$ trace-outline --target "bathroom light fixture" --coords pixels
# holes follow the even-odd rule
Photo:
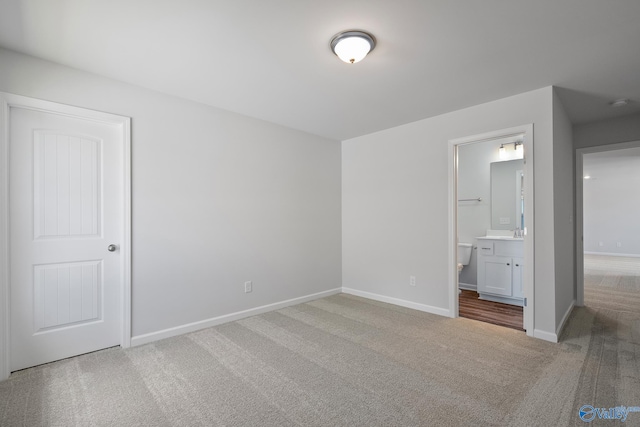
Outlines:
[[[612,107],[615,108],[627,106],[630,102],[630,100],[628,99],[618,99],[613,101],[612,101],[608,104]]]
[[[523,158],[523,143],[521,142],[515,142],[515,151],[518,158]]]
[[[504,143],[500,145],[499,152],[499,158],[502,160],[523,159],[523,141],[516,140],[516,141]],[[509,146],[509,145],[513,144],[513,151],[510,150],[510,154],[508,154],[505,146]]]
[[[363,31],[351,30],[341,32],[335,35],[330,42],[331,49],[342,61],[353,64],[360,61],[366,57],[366,55],[374,49],[376,45],[376,41],[373,35],[370,34]]]

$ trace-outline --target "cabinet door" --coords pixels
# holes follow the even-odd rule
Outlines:
[[[478,292],[483,292],[506,296],[512,296],[512,259],[507,257],[487,256],[489,257],[481,257],[478,271],[479,275],[478,286]]]
[[[523,258],[512,258],[513,266],[513,282],[512,286],[513,288],[513,292],[512,296],[519,298],[524,298],[523,285],[522,279],[523,275]]]

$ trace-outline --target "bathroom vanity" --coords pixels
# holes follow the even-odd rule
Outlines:
[[[523,287],[523,239],[505,236],[477,237],[478,245],[477,290],[480,299],[522,306],[524,298]]]

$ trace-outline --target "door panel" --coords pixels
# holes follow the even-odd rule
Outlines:
[[[35,238],[54,238],[58,239],[81,236],[97,236],[101,225],[100,191],[102,187],[100,166],[101,162],[102,141],[84,137],[37,130],[34,133],[34,222]]]
[[[88,262],[68,263],[41,265],[34,266],[34,316],[35,322],[34,329],[35,333],[53,330],[72,324],[78,324],[102,320],[102,261],[89,261]]]
[[[122,326],[121,299],[123,259],[120,251],[107,252],[108,244],[119,245],[123,237],[124,173],[122,128],[116,125],[44,111],[12,107],[10,111],[10,136],[9,147],[10,181],[9,204],[10,238],[11,342],[10,367],[12,371],[120,344]]]

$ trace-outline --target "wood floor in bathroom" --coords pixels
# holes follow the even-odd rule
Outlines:
[[[459,316],[471,319],[485,322],[523,331],[523,307],[483,300],[479,300],[477,291],[463,290],[459,296]]]

